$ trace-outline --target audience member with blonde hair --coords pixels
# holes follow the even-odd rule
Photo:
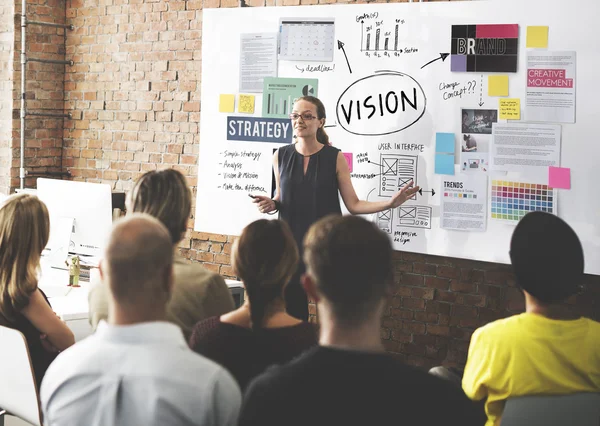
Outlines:
[[[177,253],[177,245],[185,234],[191,209],[191,193],[183,175],[173,168],[159,171],[150,171],[140,177],[128,197],[127,214],[136,212],[145,213],[155,217],[163,223],[170,233],[173,249],[171,254],[174,258],[174,289],[167,310],[167,319],[180,326],[186,338],[189,338],[192,328],[197,322],[209,317],[232,311],[235,306],[230,292],[223,278],[219,275],[209,271],[198,264],[189,263]],[[108,289],[105,283],[94,283],[90,292],[90,322],[95,329],[100,321],[108,317]]]
[[[304,254],[307,270],[302,279],[303,286],[309,296],[318,302],[320,325],[319,346],[311,349],[286,365],[272,368],[254,380],[247,388],[240,416],[240,426],[285,426],[375,425],[379,426],[406,425],[433,426],[446,425],[477,426],[474,406],[459,388],[408,365],[385,353],[380,336],[381,320],[387,297],[392,291],[392,249],[390,239],[375,224],[357,216],[332,215],[319,220],[309,230],[304,241]]]
[[[109,290],[109,310],[108,323],[103,321],[94,334],[61,354],[50,367],[42,383],[41,401],[46,425],[91,425],[100,426],[129,425],[232,426],[236,425],[241,399],[239,388],[229,373],[215,363],[192,352],[187,345],[180,327],[167,321],[167,305],[173,291],[173,273],[172,238],[161,222],[147,214],[133,214],[115,224],[100,266],[101,275]]]
[[[292,234],[286,222],[276,220],[259,220],[247,226],[234,244],[232,256],[232,264],[234,271],[243,282],[247,296],[244,305],[230,313],[205,320],[196,325],[189,343],[195,351],[212,359],[224,366],[231,372],[243,390],[251,379],[265,370],[269,365],[286,363],[316,343],[316,332],[312,324],[297,319],[287,314],[283,295],[285,287],[296,270],[298,261],[298,251]]]
[[[34,196],[27,194],[18,194],[6,198],[0,209],[0,324],[20,331],[26,338],[38,387],[48,367],[55,357],[57,352],[66,349],[74,343],[73,333],[54,313],[45,295],[38,287],[38,276],[41,254],[49,239],[50,228],[48,211],[44,203]]]

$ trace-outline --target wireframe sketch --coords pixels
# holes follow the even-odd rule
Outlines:
[[[389,209],[381,212],[376,213],[376,223],[379,228],[386,233],[391,234],[392,232],[393,214],[393,210]]]
[[[396,222],[398,226],[405,227],[413,227],[418,228],[431,229],[432,208],[428,206],[400,206],[398,209],[398,218]]]
[[[412,180],[416,186],[417,182],[417,171],[418,157],[414,156],[397,154],[381,154],[380,158],[381,172],[380,177],[379,196],[391,197],[398,191]],[[416,194],[411,199],[416,199]]]

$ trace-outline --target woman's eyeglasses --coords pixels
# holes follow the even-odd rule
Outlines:
[[[304,120],[302,121],[308,121],[318,118],[309,113],[300,114],[294,113],[293,113],[289,115],[289,117],[290,119],[295,121],[299,119],[300,117]]]

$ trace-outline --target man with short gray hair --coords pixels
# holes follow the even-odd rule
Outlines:
[[[166,321],[166,307],[170,297],[173,283],[173,267],[172,244],[169,232],[161,222],[147,214],[133,214],[115,224],[99,271],[110,290],[108,323],[101,322],[96,333],[62,353],[50,367],[41,386],[41,399],[45,424],[49,426],[78,424],[103,426],[122,425],[201,425],[232,426],[236,424],[241,400],[239,388],[229,373],[215,363],[190,351],[179,327]]]

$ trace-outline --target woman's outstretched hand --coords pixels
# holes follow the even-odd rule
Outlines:
[[[400,206],[416,193],[419,191],[420,187],[418,186],[413,186],[415,181],[411,181],[407,184],[399,191],[392,197],[390,204],[390,208],[395,208]]]
[[[269,213],[277,209],[274,200],[266,196],[258,195],[250,195],[253,199],[253,203],[256,203],[258,210],[262,213]]]

